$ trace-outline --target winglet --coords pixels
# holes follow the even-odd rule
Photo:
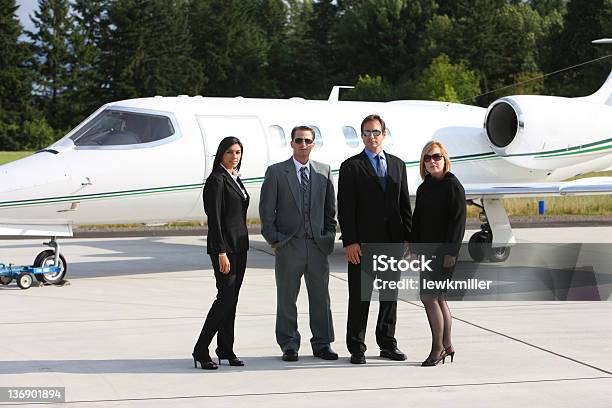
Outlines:
[[[607,79],[600,89],[593,94],[584,98],[590,101],[597,103],[602,103],[607,105],[612,106],[612,70]],[[592,43],[595,44],[612,44],[612,38],[600,38],[602,39],[593,40]]]
[[[355,87],[353,86],[343,86],[335,85],[337,86],[333,86],[333,87],[328,98],[328,101],[332,101],[335,102],[339,101],[339,90],[342,89],[351,89]]]
[[[579,98],[593,103],[598,103],[605,104],[612,107],[612,70],[607,79],[601,87],[594,93],[588,96]]]

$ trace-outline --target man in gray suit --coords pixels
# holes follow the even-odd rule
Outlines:
[[[339,357],[329,346],[334,340],[334,335],[328,287],[329,279],[328,255],[333,252],[336,224],[335,217],[336,207],[330,165],[309,160],[310,153],[314,147],[315,132],[308,126],[298,126],[291,131],[292,158],[268,167],[261,191],[259,209],[263,236],[275,250],[275,272],[277,291],[276,339],[283,352],[283,361],[297,361],[300,344],[300,335],[297,325],[297,309],[296,305],[302,274],[305,279],[309,301],[310,328],[312,333],[311,344],[314,356],[328,360],[335,360]]]

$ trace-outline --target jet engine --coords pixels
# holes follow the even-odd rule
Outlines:
[[[494,101],[487,109],[484,126],[486,136],[493,151],[515,165],[530,169],[547,170],[568,166],[585,161],[585,155],[609,154],[612,149],[612,106],[590,100],[590,97],[580,98],[569,98],[546,96],[521,95],[505,97]]]

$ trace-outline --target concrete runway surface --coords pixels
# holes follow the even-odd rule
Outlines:
[[[259,235],[252,235],[248,266],[238,305],[235,352],[248,364],[244,367],[221,366],[217,371],[194,370],[191,351],[216,292],[209,258],[205,253],[205,237],[198,236],[62,239],[62,252],[69,262],[68,285],[61,287],[47,286],[21,290],[14,284],[0,287],[0,387],[65,387],[67,403],[51,406],[114,407],[289,407],[441,406],[446,407],[608,407],[612,405],[612,302],[452,302],[455,362],[428,368],[419,367],[429,352],[431,339],[425,314],[420,301],[399,301],[397,335],[399,347],[409,356],[407,362],[395,362],[379,358],[373,330],[379,305],[371,304],[365,367],[350,365],[345,343],[347,300],[346,266],[339,241],[331,260],[330,291],[336,338],[333,348],[341,355],[338,361],[327,362],[313,357],[309,346],[308,303],[304,284],[298,302],[302,346],[298,363],[283,362],[274,335],[275,310],[274,255]],[[612,227],[515,229],[516,238],[522,242],[612,242]],[[29,264],[41,249],[41,240],[0,240],[0,263]],[[35,406],[12,401],[0,405]]]

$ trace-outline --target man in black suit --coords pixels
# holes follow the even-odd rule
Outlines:
[[[338,184],[338,216],[348,267],[349,299],[347,326],[347,345],[353,364],[366,364],[365,356],[366,346],[364,342],[372,287],[372,282],[364,282],[369,289],[368,300],[361,300],[361,243],[399,243],[408,241],[411,227],[411,212],[405,164],[403,160],[383,151],[383,143],[386,136],[386,128],[383,119],[377,115],[369,115],[361,123],[361,133],[365,148],[363,152],[344,161],[340,168]],[[381,351],[379,356],[400,361],[407,357],[397,347],[397,342],[394,336],[397,310],[397,301],[381,301],[376,328],[376,339]]]

